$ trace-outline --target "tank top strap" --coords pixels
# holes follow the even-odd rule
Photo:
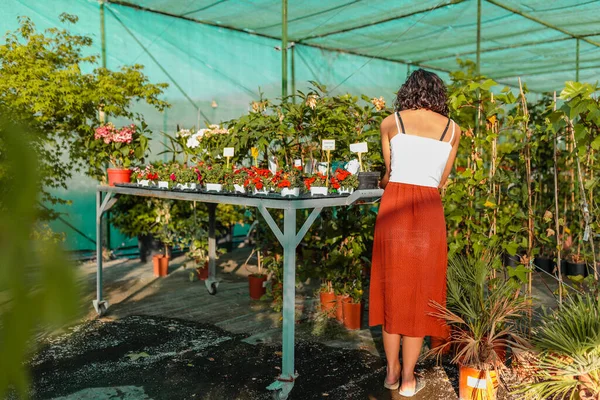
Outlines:
[[[453,120],[452,123],[452,133],[450,138],[449,143],[452,143],[455,133],[455,125],[456,125]]]
[[[402,119],[398,111],[394,112],[398,133],[405,133],[405,131]]]
[[[448,118],[448,121],[444,131],[443,132],[443,133],[439,140],[442,141],[443,141],[444,138],[447,132],[450,125],[451,119]]]

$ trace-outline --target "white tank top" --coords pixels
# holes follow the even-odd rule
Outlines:
[[[402,120],[398,112],[396,112],[395,116],[398,133],[390,139],[391,159],[391,169],[389,181],[429,187],[438,187],[440,182],[452,148],[452,142],[455,131],[455,126],[454,122],[449,119],[446,127],[440,139],[441,140],[413,135],[406,134]],[[451,121],[452,123],[452,133],[449,142],[443,141]]]

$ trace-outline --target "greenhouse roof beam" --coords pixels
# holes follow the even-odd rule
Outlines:
[[[107,3],[128,7],[142,11],[158,14],[174,18],[178,18],[192,22],[215,27],[222,28],[238,32],[257,36],[274,40],[280,42],[282,38],[265,34],[264,34],[247,29],[240,28],[233,26],[221,24],[215,22],[200,20],[182,15],[170,13],[165,11],[150,8],[142,6],[123,0],[104,0]]]
[[[575,72],[574,68],[566,68],[555,70],[551,70],[545,69],[525,71],[525,73],[519,73],[494,77],[495,80],[499,80],[504,79],[517,77],[532,76],[539,76],[547,74],[551,74],[563,72]],[[593,69],[600,70],[600,65],[594,65],[596,66],[579,67],[579,70],[588,70]]]
[[[310,14],[308,14],[288,20],[288,22],[293,22],[316,16],[340,9],[342,9],[353,4],[354,4],[359,2],[363,0],[352,0],[350,2],[338,5],[334,7],[323,10]],[[271,24],[273,25],[264,26],[257,29],[267,29],[276,27],[281,25],[281,23]]]
[[[376,21],[346,28],[335,31],[314,35],[299,39],[296,41],[303,43],[303,41],[321,38],[333,35],[344,33],[351,31],[369,27],[404,18],[432,11],[452,5],[461,3],[468,0],[451,0],[451,1],[421,10],[417,10],[410,13],[399,15],[393,17],[389,17]]]
[[[574,40],[571,36],[554,39],[542,41],[534,41],[502,46],[495,47],[486,49],[481,49],[481,53],[493,52],[518,48],[525,47],[533,46],[550,43],[553,43],[570,40]],[[472,55],[476,54],[476,51],[468,51],[470,52],[465,52],[431,58],[415,61],[418,63],[427,63],[432,61],[436,61],[453,58]],[[600,36],[600,32],[593,33],[580,36],[581,38],[595,36]]]
[[[557,31],[569,36],[574,39],[580,39],[586,42],[595,46],[600,47],[600,43],[586,38],[581,35],[577,35],[573,33],[561,28],[535,17],[503,4],[495,0],[486,0],[487,2],[496,6],[504,9],[522,17],[530,20],[542,25],[546,27]]]

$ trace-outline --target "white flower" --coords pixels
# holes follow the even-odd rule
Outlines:
[[[186,144],[188,148],[195,148],[199,146],[200,145],[199,140],[198,141],[199,136],[198,134],[194,134],[187,140]]]
[[[199,138],[203,138],[206,133],[210,131],[210,129],[202,129],[198,130],[196,134]]]
[[[213,129],[218,129],[220,128],[219,125],[213,124],[208,126],[210,127],[208,128]]]
[[[180,129],[180,131],[178,133],[179,136],[183,138],[189,137],[191,133],[189,129]]]

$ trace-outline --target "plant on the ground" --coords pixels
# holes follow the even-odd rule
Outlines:
[[[50,28],[40,33],[28,17],[19,17],[19,28],[5,35],[5,42],[0,48],[0,106],[11,108],[11,118],[27,123],[37,135],[32,144],[39,160],[40,186],[43,200],[55,202],[65,202],[50,193],[55,188],[67,188],[67,181],[75,171],[82,171],[98,178],[104,177],[104,171],[97,163],[90,164],[89,160],[97,152],[84,146],[85,138],[90,138],[103,119],[124,118],[135,123],[139,127],[143,127],[143,117],[131,111],[132,106],[139,102],[146,103],[161,111],[169,104],[159,99],[167,84],[150,84],[140,65],[126,66],[116,70],[98,68],[98,55],[84,55],[92,45],[91,37],[72,34],[66,29]],[[75,24],[78,17],[61,13],[61,22]],[[93,68],[92,72],[82,72]]]
[[[476,251],[473,255],[455,255],[449,258],[447,284],[447,306],[432,302],[432,306],[436,311],[431,314],[450,326],[450,341],[441,348],[432,349],[432,354],[439,354],[444,347],[453,346],[457,349],[452,362],[482,370],[491,370],[503,365],[497,350],[510,346],[514,354],[525,350],[528,346],[521,324],[530,307],[511,281],[493,277],[493,273],[499,260],[492,251]]]
[[[40,134],[36,133],[30,128],[25,129],[10,122],[3,116],[10,116],[11,112],[3,110],[0,114],[0,164],[6,174],[0,176],[0,284],[0,398],[5,398],[9,385],[22,398],[27,398],[30,394],[28,387],[29,379],[27,364],[40,338],[69,322],[78,315],[79,309],[76,270],[54,241],[36,237],[37,207],[40,174],[35,147]]]
[[[540,326],[535,329],[532,340],[538,353],[535,367],[534,382],[529,382],[521,387],[519,393],[529,399],[551,398],[556,399],[566,399],[597,400],[600,393],[600,301],[597,296],[587,294],[568,297],[561,308],[551,313],[547,313],[543,316]]]

